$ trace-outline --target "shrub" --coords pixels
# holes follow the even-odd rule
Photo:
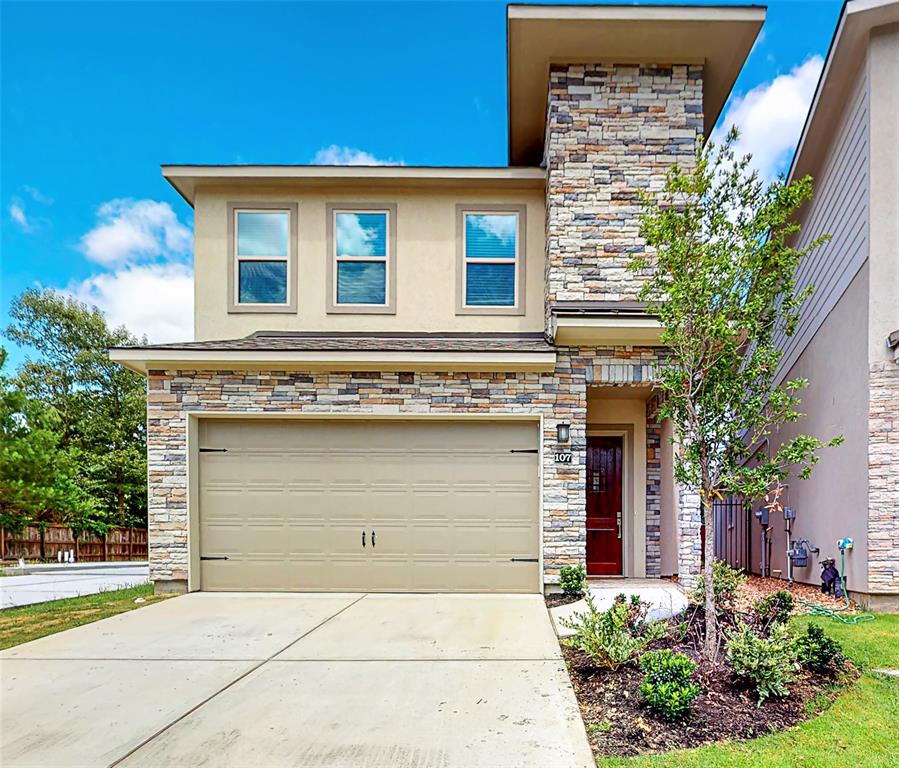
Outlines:
[[[645,653],[641,659],[641,668],[645,675],[640,689],[641,697],[648,707],[665,719],[676,720],[684,716],[689,710],[690,705],[700,692],[701,688],[691,677],[696,667],[695,663],[683,653],[674,653],[668,649]]]
[[[795,606],[794,596],[786,590],[778,590],[756,602],[753,607],[760,624],[767,627],[776,623],[786,623],[789,619]]]
[[[794,678],[799,667],[797,660],[798,650],[796,640],[785,624],[779,623],[772,626],[769,637],[764,637],[743,623],[737,631],[728,632],[727,658],[738,676],[751,682],[757,692],[759,705],[770,696],[783,697],[789,692],[788,685]]]
[[[639,656],[654,641],[664,636],[666,632],[666,625],[662,622],[650,623],[645,620],[649,606],[634,596],[628,601],[622,593],[616,596],[614,604],[607,611],[598,611],[592,597],[588,592],[586,601],[588,609],[586,613],[579,613],[569,620],[562,620],[563,626],[574,630],[575,634],[563,640],[564,645],[579,649],[589,656],[595,664],[615,670]]]
[[[736,601],[740,587],[744,584],[747,578],[742,570],[732,568],[726,562],[716,559],[713,564],[713,587],[716,609],[719,613],[723,612],[730,614],[734,613],[736,608]],[[699,575],[696,588],[689,595],[692,602],[700,605],[704,604],[704,575]]]
[[[846,659],[839,643],[828,636],[821,627],[810,623],[806,628],[806,632],[797,639],[798,660],[807,669],[818,674],[833,676],[845,666]]]
[[[580,564],[576,566],[562,566],[560,573],[560,587],[564,595],[581,597],[586,591],[587,582],[585,565]]]

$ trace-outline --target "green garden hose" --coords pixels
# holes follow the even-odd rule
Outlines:
[[[847,614],[841,613],[850,609],[850,603],[846,587],[845,570],[845,549],[841,547],[841,566],[840,579],[845,600],[845,608],[834,610],[820,604],[799,599],[800,604],[809,608],[807,615],[816,616],[823,616],[848,625],[854,625],[875,620],[875,616],[867,613]]]

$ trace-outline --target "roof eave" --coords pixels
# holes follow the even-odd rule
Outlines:
[[[539,46],[526,46],[529,56],[539,56],[542,63],[586,63],[588,59],[594,62],[632,63],[636,62],[682,64],[708,63],[709,51],[715,50],[716,70],[721,70],[712,87],[708,80],[704,83],[704,101],[713,104],[705,113],[705,136],[710,134],[765,19],[766,8],[759,5],[727,6],[628,6],[578,5],[574,6],[510,5],[507,10],[507,50],[508,160],[510,165],[532,164],[539,161],[526,143],[517,142],[515,134],[516,109],[515,105],[513,23],[537,25],[569,23],[576,32],[569,32],[568,50],[584,45],[584,41],[571,42],[575,33],[585,34],[586,25],[592,24],[600,31],[600,24],[637,26],[644,32],[655,25],[656,42],[649,43],[647,33],[631,45],[623,36],[616,35],[616,45],[591,49],[593,56],[561,54],[558,50],[534,52]],[[659,48],[658,38],[665,39],[677,24],[703,26],[690,32],[695,40],[688,55],[673,56]],[[524,78],[530,88],[546,86],[546,72],[538,76]],[[545,133],[545,99],[535,102],[541,113],[539,119]],[[706,24],[720,23],[717,32],[712,35]],[[722,28],[728,30],[732,40],[725,40],[721,33]],[[600,40],[594,33],[589,39]]]
[[[161,168],[162,175],[190,205],[194,204],[197,186],[207,184],[238,185],[282,185],[329,186],[347,185],[352,187],[385,185],[416,187],[479,186],[496,186],[523,189],[541,189],[545,183],[545,169],[528,166],[502,167],[364,166],[260,165],[186,165],[164,164]]]
[[[552,371],[556,362],[556,351],[536,352],[406,352],[264,351],[176,350],[137,348],[114,348],[109,351],[110,359],[146,376],[153,370],[207,371],[234,370],[323,371],[444,371],[487,372]]]

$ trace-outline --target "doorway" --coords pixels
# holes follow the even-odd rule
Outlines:
[[[587,436],[586,536],[587,576],[622,575],[623,475],[623,436]]]

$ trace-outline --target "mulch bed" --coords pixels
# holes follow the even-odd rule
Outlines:
[[[798,601],[802,600],[822,605],[832,610],[852,613],[857,612],[858,606],[850,600],[850,609],[845,609],[845,598],[838,599],[821,592],[820,587],[796,582],[790,583],[784,580],[768,577],[762,577],[750,575],[742,588],[742,594],[740,604],[740,610],[747,610],[756,601],[775,591],[784,590],[791,592]],[[802,614],[807,612],[807,607],[799,604],[795,610],[795,614]]]
[[[639,690],[643,676],[636,661],[614,672],[595,666],[585,653],[562,645],[562,650],[586,727],[591,746],[596,756],[632,756],[700,746],[712,742],[750,739],[775,731],[781,731],[819,713],[849,683],[858,677],[858,671],[849,664],[838,680],[804,671],[790,684],[790,694],[783,698],[769,698],[759,707],[755,692],[736,678],[724,660],[722,647],[717,665],[703,667],[699,655],[703,631],[702,607],[690,606],[686,614],[668,621],[672,628],[685,620],[690,629],[680,642],[673,640],[675,633],[652,644],[651,649],[667,648],[687,654],[699,665],[696,676],[703,688],[685,719],[673,723],[657,716],[642,704]],[[743,614],[759,599],[777,590],[788,589],[796,598],[842,610],[845,603],[822,594],[815,587],[768,578],[751,577],[741,589],[738,611]],[[564,595],[546,595],[548,606],[564,604]],[[798,604],[795,613],[806,613],[806,608]]]
[[[576,602],[582,597],[570,596],[560,592],[556,592],[554,593],[546,593],[544,596],[547,608],[552,608]]]
[[[782,699],[770,698],[759,708],[754,692],[739,685],[723,667],[700,677],[704,690],[693,703],[690,714],[680,722],[671,722],[658,717],[642,705],[639,690],[643,675],[636,665],[628,665],[615,672],[595,667],[588,657],[580,651],[563,646],[563,652],[594,754],[598,756],[631,756],[694,747],[713,742],[747,739],[788,728],[818,713],[837,692],[833,680],[806,673],[792,683],[790,695]]]

